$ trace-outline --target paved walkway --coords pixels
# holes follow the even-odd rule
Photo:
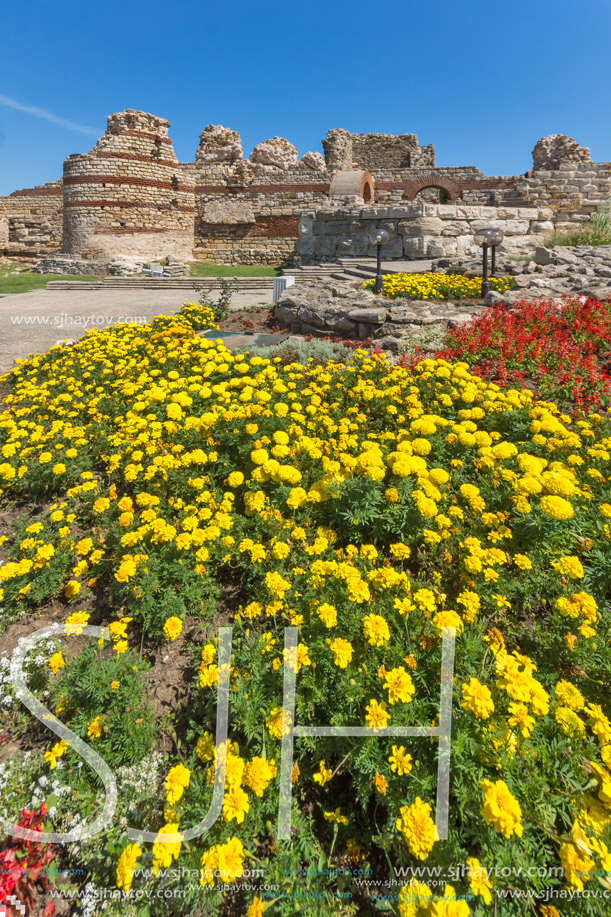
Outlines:
[[[182,303],[189,300],[189,294],[184,291],[138,290],[81,291],[75,290],[63,291],[37,290],[26,293],[0,296],[0,374],[12,369],[15,360],[25,358],[29,353],[44,352],[60,340],[78,338],[93,328],[102,328],[124,321],[145,321],[159,314],[168,315],[178,310]],[[242,309],[259,303],[272,304],[272,290],[250,290],[232,296],[232,309]]]

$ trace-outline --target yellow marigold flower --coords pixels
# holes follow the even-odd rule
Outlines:
[[[392,745],[392,753],[388,760],[391,766],[391,770],[401,776],[410,773],[412,769],[412,755],[407,752],[404,746],[400,746]]]
[[[534,718],[529,715],[528,708],[525,704],[513,702],[509,706],[510,715],[508,722],[510,726],[519,728],[522,736],[526,738],[530,736],[535,723]]]
[[[480,786],[484,791],[484,801],[481,813],[488,825],[492,825],[496,831],[509,839],[514,833],[520,838],[523,833],[523,827],[521,823],[522,813],[518,802],[512,794],[504,781],[498,780],[494,783],[488,780],[480,781]]]
[[[80,636],[83,631],[83,627],[87,625],[91,615],[84,611],[79,611],[71,614],[66,620],[64,628],[66,634]]]
[[[556,520],[566,520],[571,519],[574,515],[574,510],[572,505],[563,497],[550,495],[542,497],[540,501],[540,508],[545,514]]]
[[[568,736],[575,739],[579,738],[585,734],[585,725],[574,710],[568,707],[560,706],[556,708],[554,715],[562,731]]]
[[[163,631],[165,638],[168,642],[177,639],[182,632],[183,624],[182,620],[176,616],[171,616],[166,621],[163,628]]]
[[[135,843],[127,846],[122,853],[117,864],[116,879],[117,887],[127,893],[131,888],[132,882],[137,860],[143,854],[139,844]]]
[[[590,881],[595,868],[595,862],[591,857],[585,854],[572,843],[566,843],[561,845],[559,855],[564,871],[565,880],[572,886],[582,891],[584,890],[584,881]]]
[[[348,825],[349,821],[348,817],[342,815],[340,810],[338,807],[335,811],[323,812],[325,820],[330,821],[336,824]]]
[[[411,854],[418,859],[425,860],[430,853],[434,844],[436,832],[435,824],[431,816],[431,806],[419,797],[417,797],[411,806],[403,806],[400,810],[400,816],[396,822],[396,827],[403,836]]]
[[[372,783],[375,789],[382,795],[387,795],[387,788],[388,784],[386,778],[382,775],[378,773],[374,776]]]
[[[469,880],[472,893],[482,897],[486,905],[492,904],[492,896],[491,891],[492,887],[492,883],[489,879],[486,869],[482,867],[479,860],[474,857],[468,857],[465,862],[469,869]]]
[[[229,822],[235,818],[237,824],[241,824],[244,820],[246,814],[249,810],[250,806],[246,792],[240,788],[240,786],[234,785],[226,789],[223,800],[223,816],[226,822]]]
[[[69,580],[64,589],[64,595],[68,598],[72,598],[80,592],[81,588],[81,584],[77,581],[73,580]]]
[[[69,745],[63,739],[59,742],[54,744],[54,745],[50,751],[45,752],[44,757],[49,765],[50,769],[54,769],[57,763],[57,759],[62,756],[66,751]]]
[[[365,637],[371,646],[382,646],[390,640],[390,632],[386,620],[383,616],[374,614],[369,614],[363,618],[363,629]]]
[[[450,610],[439,612],[433,616],[433,624],[438,635],[441,637],[443,633],[443,628],[455,628],[460,634],[464,629],[464,623],[458,614],[453,611]]]
[[[490,690],[477,679],[472,677],[468,684],[462,684],[462,691],[463,699],[461,705],[462,708],[471,712],[480,720],[488,719],[494,711],[494,705]]]
[[[274,707],[271,711],[266,721],[266,726],[272,737],[278,739],[282,739],[283,729],[283,707]]]
[[[172,861],[179,858],[181,846],[181,841],[169,843],[163,840],[163,835],[174,834],[179,832],[179,822],[166,823],[159,831],[157,839],[153,844],[152,850],[153,858],[152,873],[158,875],[161,866],[166,869],[171,867]]]
[[[397,667],[385,672],[384,688],[389,690],[388,701],[392,705],[398,702],[406,703],[410,702],[415,692],[415,687],[411,677],[404,667]]]
[[[87,736],[90,737],[99,738],[101,735],[101,731],[100,716],[99,715],[88,724]]]
[[[555,693],[555,699],[557,703],[578,712],[584,709],[585,703],[583,695],[571,682],[565,680],[561,680],[556,684]]]
[[[165,783],[166,801],[169,806],[175,806],[182,796],[185,788],[189,786],[191,773],[190,770],[180,763],[170,769],[165,779]]]
[[[240,486],[244,481],[244,477],[243,472],[235,471],[230,473],[227,479],[227,483],[230,487],[234,488]]]
[[[372,699],[366,707],[367,714],[365,720],[367,727],[374,728],[374,730],[386,727],[387,724],[390,718],[390,714],[386,710],[384,704],[380,704],[377,700]]]
[[[552,562],[551,566],[559,573],[562,575],[566,575],[572,579],[579,579],[584,577],[584,569],[578,557],[571,555],[571,556],[562,556],[559,561]]]
[[[49,662],[49,666],[53,674],[57,674],[57,673],[61,668],[65,667],[65,661],[61,652],[57,652],[50,657]]]
[[[313,780],[321,786],[323,786],[331,779],[333,772],[332,770],[326,767],[324,760],[319,761],[319,771],[313,775]]]
[[[326,628],[330,628],[336,626],[337,622],[337,611],[335,607],[327,603],[322,603],[317,609],[318,616]]]
[[[330,648],[333,655],[334,664],[340,668],[346,668],[352,659],[353,651],[353,647],[349,642],[342,638],[337,638],[330,643]]]
[[[252,902],[248,908],[246,913],[246,917],[263,917],[262,899],[257,896],[255,896]]]

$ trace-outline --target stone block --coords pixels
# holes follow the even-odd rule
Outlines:
[[[457,206],[454,204],[447,204],[443,205],[439,204],[437,208],[439,218],[444,219],[453,220],[457,218]]]
[[[398,227],[399,233],[404,236],[409,236],[432,235],[441,233],[445,225],[443,221],[437,217],[420,217],[413,220],[399,222]]]
[[[554,264],[556,260],[555,252],[542,246],[537,246],[535,250],[535,263],[539,265],[545,265]]]
[[[549,233],[553,232],[554,228],[554,224],[550,221],[533,221],[530,226],[530,231],[533,233]]]
[[[425,256],[425,239],[421,236],[415,236],[411,237],[403,237],[403,252],[406,258],[416,260]]]
[[[449,221],[444,224],[442,236],[458,236],[467,235],[470,230],[470,226],[468,222],[464,221]]]
[[[349,312],[348,315],[349,319],[354,322],[369,324],[381,324],[386,320],[387,314],[386,308],[377,308],[372,308],[355,309]]]
[[[538,208],[518,208],[516,215],[518,219],[523,220],[535,220],[539,219],[539,213]]]

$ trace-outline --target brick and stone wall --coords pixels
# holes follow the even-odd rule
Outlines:
[[[58,181],[30,189],[19,190],[6,197],[0,198],[0,255],[16,258],[39,258],[60,248],[62,234],[62,182]]]
[[[354,134],[340,128],[329,131],[322,143],[324,153],[306,152],[302,157],[286,138],[274,137],[260,142],[245,160],[239,133],[223,126],[209,125],[202,131],[193,162],[178,163],[165,119],[131,109],[109,116],[106,133],[89,153],[70,156],[64,164],[64,180],[0,198],[0,254],[32,258],[61,250],[67,262],[153,261],[171,254],[185,260],[198,259],[230,264],[290,264],[297,258],[332,257],[337,247],[332,234],[311,253],[312,240],[299,241],[300,214],[327,209],[330,200],[349,209],[366,202],[373,184],[373,205],[385,207],[436,206],[455,206],[461,210],[418,213],[422,218],[437,221],[421,232],[393,230],[393,241],[386,254],[395,248],[399,257],[429,255],[443,246],[445,253],[461,253],[478,218],[499,222],[516,249],[519,238],[540,237],[550,231],[573,228],[588,220],[592,211],[611,198],[611,163],[592,163],[589,150],[564,135],[554,134],[540,140],[533,151],[533,170],[520,176],[488,176],[473,166],[437,167],[433,145],[420,146],[417,135]],[[365,254],[364,242],[356,230],[342,226],[335,236],[354,239],[352,252],[341,246],[336,254]],[[370,176],[371,181],[354,183],[352,175]],[[337,189],[350,189],[360,188],[342,198]],[[537,217],[522,217],[519,211],[537,211]],[[420,218],[401,216],[401,224]],[[351,214],[348,224],[362,219]],[[321,214],[320,224],[332,218]],[[470,208],[479,215],[469,218]]]

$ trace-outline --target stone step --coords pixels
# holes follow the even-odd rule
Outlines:
[[[139,277],[117,277],[95,282],[73,281],[49,281],[46,289],[57,290],[91,289],[100,290],[116,290],[120,289],[139,290],[181,290],[193,292],[202,289],[220,289],[220,281],[216,278],[181,278],[177,279],[167,278],[153,278],[143,279]],[[235,291],[273,289],[273,277],[237,278],[234,282]]]

